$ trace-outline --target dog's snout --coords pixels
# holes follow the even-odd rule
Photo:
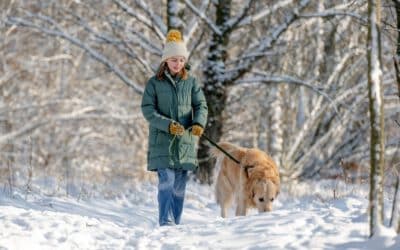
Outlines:
[[[262,206],[264,207],[259,207],[258,211],[260,212],[258,213],[271,212],[272,210],[272,206]]]

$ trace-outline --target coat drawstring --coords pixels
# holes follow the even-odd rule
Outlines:
[[[177,135],[174,135],[170,143],[169,148],[169,161],[175,162],[173,161],[176,160],[170,157],[174,155],[172,151],[173,149],[174,143],[177,142],[178,142],[177,137]],[[185,158],[188,153],[189,149],[185,149],[187,150],[183,153],[185,154],[179,155],[178,160],[179,161],[184,158]],[[188,131],[192,129],[192,126],[191,126],[187,129]]]

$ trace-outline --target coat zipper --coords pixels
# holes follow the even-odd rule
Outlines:
[[[178,123],[179,116],[178,109],[178,96],[177,92],[178,92],[177,84],[173,79],[170,74],[166,72],[166,75],[173,87],[173,91],[175,95],[175,115]],[[178,157],[172,161],[175,166],[175,160],[180,161],[179,151],[179,145],[180,141],[179,137],[176,137],[175,139],[178,146],[176,147],[175,148],[175,155]]]

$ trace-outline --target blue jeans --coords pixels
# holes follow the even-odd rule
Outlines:
[[[173,221],[177,225],[180,221],[183,209],[184,198],[187,179],[187,170],[181,170],[165,168],[166,169],[159,169],[157,170],[159,182],[158,187],[158,194],[159,216],[159,222],[160,226],[173,225]]]

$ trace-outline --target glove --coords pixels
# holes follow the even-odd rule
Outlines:
[[[202,126],[196,124],[192,126],[192,134],[196,136],[201,137],[202,133],[203,135],[204,130]]]
[[[182,136],[184,134],[185,128],[180,124],[176,122],[171,122],[169,125],[169,132],[170,134]]]

